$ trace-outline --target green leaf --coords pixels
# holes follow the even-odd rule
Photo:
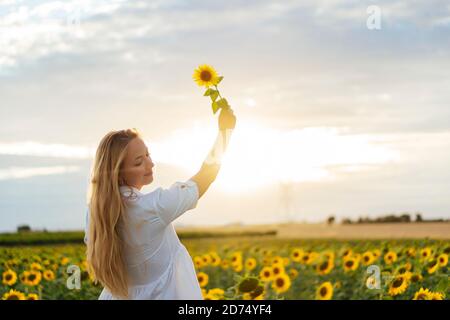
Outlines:
[[[213,113],[215,114],[220,107],[219,106],[217,103],[218,102],[213,102],[212,105]]]
[[[219,76],[218,79],[217,83],[216,84],[216,85],[220,83],[224,77],[223,76]]]
[[[213,90],[214,92],[215,90],[209,88],[205,91],[204,96],[209,96]]]
[[[446,291],[448,287],[448,278],[449,277],[445,276],[439,282],[436,288],[436,291],[439,292],[446,292]]]
[[[217,106],[218,104],[219,108],[225,108],[229,107],[227,100],[224,98],[221,99],[217,101]]]
[[[212,90],[211,94],[210,92],[210,97],[212,101],[216,101],[216,100],[218,96],[218,91],[216,90]]]

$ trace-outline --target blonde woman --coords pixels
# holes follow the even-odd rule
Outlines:
[[[96,152],[89,193],[89,200],[86,221],[85,243],[87,244],[87,260],[94,277],[104,287],[99,297],[100,300],[113,299],[203,299],[192,260],[186,248],[180,241],[171,223],[185,212],[196,207],[198,201],[216,178],[221,165],[221,157],[226,149],[237,120],[231,108],[221,109],[219,117],[219,131],[214,145],[197,174],[186,181],[177,181],[166,189],[160,187],[149,193],[142,193],[140,188],[153,182],[154,165],[147,147],[138,132],[133,129],[109,132],[101,141]]]

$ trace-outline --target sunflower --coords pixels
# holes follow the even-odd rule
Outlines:
[[[13,270],[9,269],[3,272],[3,281],[2,281],[4,285],[11,286],[15,284],[17,280],[17,275]]]
[[[434,259],[430,261],[427,265],[427,271],[429,274],[433,274],[438,268],[439,267],[438,260]]]
[[[272,258],[272,264],[275,265],[277,264],[284,265],[284,262],[282,257],[280,256],[276,256]]]
[[[381,256],[381,250],[377,249],[376,249],[372,251],[374,258],[377,259]]]
[[[37,263],[38,262],[34,262],[30,265],[30,269],[33,270],[38,271],[42,270],[42,268],[41,264]]]
[[[390,284],[389,289],[389,291],[388,291],[391,296],[395,296],[405,292],[408,286],[408,280],[407,276],[403,275],[399,275],[395,277]]]
[[[297,248],[293,249],[293,250],[291,254],[291,259],[296,262],[300,262],[302,258],[303,254],[303,250],[298,248]]]
[[[51,281],[55,279],[55,275],[53,271],[51,270],[46,270],[43,272],[43,276],[45,280],[50,281]]]
[[[329,273],[334,267],[334,265],[333,260],[324,260],[316,266],[316,270],[318,274],[325,275]]]
[[[248,258],[245,263],[245,266],[246,270],[251,271],[254,269],[255,269],[256,265],[257,264],[256,259],[252,258]]]
[[[208,292],[209,295],[213,295],[214,296],[218,299],[219,299],[223,298],[225,291],[223,289],[219,288],[212,288],[214,289],[210,289]]]
[[[203,267],[203,261],[202,257],[198,256],[194,256],[194,258],[193,258],[195,266],[199,269]]]
[[[440,255],[439,255],[437,259],[438,259],[438,262],[440,267],[444,267],[447,266],[448,262],[448,255],[444,253]]]
[[[235,252],[234,252],[231,257],[231,264],[238,264],[242,262],[242,253],[239,251]]]
[[[209,265],[211,263],[212,259],[210,255],[208,254],[204,254],[202,257],[203,262],[205,266]]]
[[[270,266],[271,264],[271,258],[266,256],[262,259],[262,264],[265,266]]]
[[[288,275],[284,273],[282,273],[275,276],[274,277],[272,283],[272,287],[278,294],[286,292],[290,287],[291,285],[291,281]]]
[[[208,294],[207,292],[204,296],[203,294],[203,299],[206,300],[219,300],[220,298],[215,295],[208,292]]]
[[[443,300],[444,296],[442,293],[438,292],[432,292],[431,295],[431,300]]]
[[[274,264],[276,265],[272,265],[272,274],[275,276],[277,276],[283,273],[285,273],[285,271],[284,266],[279,264]]]
[[[344,260],[344,270],[345,272],[354,271],[358,268],[359,264],[359,260],[353,257],[349,257],[345,259]]]
[[[22,292],[12,289],[9,290],[11,291],[4,293],[4,294],[2,298],[4,300],[25,300],[25,296]]]
[[[273,277],[272,268],[267,266],[266,266],[264,267],[263,267],[259,274],[260,279],[263,281],[268,282],[266,281],[271,281]]]
[[[432,295],[432,291],[431,293],[428,289],[420,288],[420,290],[416,292],[413,298],[413,300],[430,300]]]
[[[407,249],[407,253],[408,257],[410,257],[414,258],[416,255],[416,249],[412,247]]]
[[[203,272],[199,272],[198,274],[197,272],[197,277],[200,287],[205,287],[208,283],[209,278],[208,274],[207,274]]]
[[[211,265],[214,266],[219,266],[221,262],[221,259],[219,255],[215,252],[211,252],[211,254],[210,255],[212,260],[211,261]]]
[[[29,293],[26,298],[25,300],[39,300],[39,296],[35,293]]]
[[[323,256],[327,259],[331,261],[334,261],[335,257],[335,256],[334,252],[330,251],[323,253]]]
[[[412,267],[411,263],[408,262],[402,266],[401,267],[397,269],[397,274],[404,274],[408,272],[412,269]]]
[[[329,300],[332,298],[333,294],[333,287],[331,283],[332,282],[323,282],[318,288],[316,292],[316,299],[319,300]]]
[[[42,275],[40,271],[32,270],[30,271],[26,271],[24,272],[25,276],[24,283],[29,286],[34,286],[39,284],[42,278]]]
[[[397,254],[395,252],[391,251],[389,251],[389,252],[385,254],[384,259],[385,263],[389,265],[393,263],[397,260]]]
[[[289,276],[293,279],[296,279],[298,275],[298,270],[297,270],[294,268],[290,268],[289,272]]]
[[[374,252],[368,251],[362,255],[362,261],[365,266],[367,266],[373,263],[375,260],[376,259],[373,253]]]
[[[249,293],[251,298],[255,300],[262,300],[264,298],[265,292],[264,287],[260,285],[256,287],[256,289]]]
[[[221,266],[223,270],[227,270],[229,268],[230,264],[228,260],[222,260],[221,262]]]
[[[236,263],[232,264],[232,267],[235,272],[241,272],[243,269],[243,265],[242,261],[239,261],[239,263]]]
[[[425,248],[420,251],[420,256],[422,260],[427,260],[431,255],[431,249],[428,247]]]
[[[69,263],[70,259],[66,257],[62,257],[60,263],[62,266],[63,266]]]
[[[205,64],[204,65],[200,65],[197,69],[195,69],[193,76],[194,81],[200,86],[208,87],[217,85],[220,81],[220,80],[217,73],[213,67],[209,65]]]
[[[416,283],[420,281],[422,281],[423,278],[421,274],[414,273],[413,275],[412,273],[410,280],[412,281],[410,282]]]
[[[240,282],[238,286],[238,290],[243,293],[249,293],[255,290],[258,285],[259,285],[259,281],[257,278],[253,277],[248,277],[250,278],[245,278]]]
[[[318,256],[319,255],[315,252],[306,252],[302,257],[302,262],[305,264],[309,265],[313,263],[314,261]]]
[[[342,258],[346,258],[351,256],[353,252],[352,249],[348,248],[349,249],[345,249],[342,254]]]

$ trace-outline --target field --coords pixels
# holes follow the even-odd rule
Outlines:
[[[448,256],[450,252],[450,241],[445,239],[392,239],[388,240],[326,239],[298,239],[269,236],[248,236],[244,237],[212,237],[200,239],[194,237],[182,240],[192,256],[205,299],[414,299],[449,299]],[[97,299],[102,287],[94,284],[88,271],[84,255],[85,247],[80,244],[53,245],[41,246],[20,246],[0,247],[0,272],[2,276],[0,295],[4,299]],[[79,268],[80,288],[76,287],[77,271],[72,271]]]

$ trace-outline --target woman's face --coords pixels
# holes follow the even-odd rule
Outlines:
[[[153,180],[153,173],[152,168],[155,166],[150,157],[149,151],[144,142],[141,138],[137,137],[129,141],[127,153],[123,163],[120,178],[126,185],[136,187],[134,188],[141,189],[145,185],[150,184]]]

